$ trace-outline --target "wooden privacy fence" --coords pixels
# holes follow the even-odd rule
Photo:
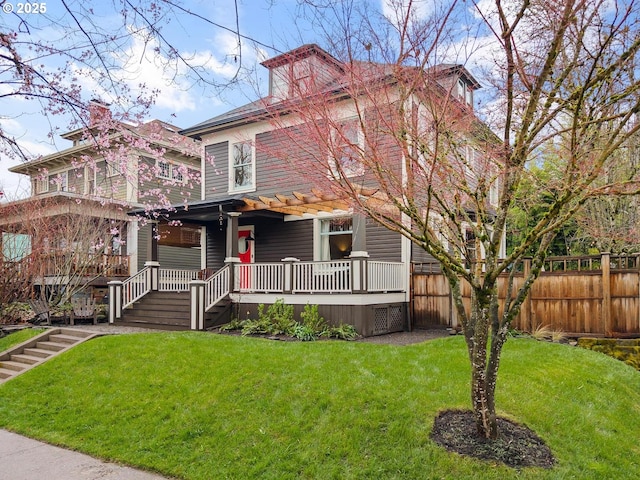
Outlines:
[[[640,257],[636,255],[617,255],[604,254],[596,256],[568,257],[550,257],[545,261],[544,270],[534,284],[518,315],[511,327],[520,330],[530,332],[541,326],[573,335],[628,337],[640,336]],[[415,328],[446,327],[457,327],[458,323],[452,302],[449,286],[445,276],[440,271],[438,264],[412,264],[411,287],[411,313],[412,323]],[[524,280],[524,273],[530,266],[530,260],[525,261],[516,267],[515,287],[520,287]],[[508,274],[499,277],[498,288],[501,307],[505,302]],[[471,290],[467,282],[462,282],[463,297],[468,310],[470,304]]]

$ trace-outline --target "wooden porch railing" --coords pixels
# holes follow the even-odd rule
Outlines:
[[[405,264],[394,262],[368,261],[368,292],[406,291],[406,282],[404,272]]]
[[[138,273],[122,282],[122,309],[126,308],[138,300],[151,291],[151,268],[145,267]]]
[[[184,292],[189,291],[189,285],[192,280],[200,279],[200,270],[178,269],[167,269],[159,268],[159,281],[158,290],[168,292]]]
[[[209,310],[230,293],[230,276],[231,270],[229,265],[226,265],[215,273],[205,280],[205,299],[204,306],[205,312]]]

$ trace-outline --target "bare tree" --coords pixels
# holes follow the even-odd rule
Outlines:
[[[640,108],[640,84],[635,76],[640,45],[640,15],[638,2],[562,0],[496,2],[456,2],[429,12],[418,12],[417,2],[388,2],[395,8],[383,16],[361,10],[359,2],[308,2],[313,13],[331,34],[333,54],[343,61],[341,79],[328,85],[321,78],[290,84],[299,90],[293,100],[266,102],[283,142],[278,156],[289,159],[314,184],[352,201],[352,206],[393,231],[399,232],[436,259],[447,277],[466,342],[471,368],[471,398],[479,435],[492,439],[497,437],[495,394],[502,350],[509,327],[543,265],[546,252],[556,233],[591,198],[636,193],[639,178],[610,179],[606,175],[620,150],[640,127],[634,121]],[[508,255],[504,256],[504,234],[509,210],[529,166],[537,163],[542,148],[553,149],[562,162],[561,176],[550,178],[544,188],[555,193],[544,213]],[[480,98],[475,79],[463,67],[467,52],[484,55],[487,91]],[[518,263],[526,253],[532,255],[531,268],[521,283],[514,282]],[[505,305],[498,304],[497,280],[500,275],[509,276]],[[471,287],[471,308],[465,308],[461,291],[464,282]],[[482,100],[484,123],[474,111],[476,100]]]
[[[129,270],[126,248],[127,217],[124,205],[84,200],[78,203],[78,197],[65,197],[55,196],[14,202],[0,206],[2,239],[2,268],[9,276],[4,278],[0,292],[3,303],[40,296],[53,305],[69,301],[74,294],[84,289],[99,277],[125,276]]]

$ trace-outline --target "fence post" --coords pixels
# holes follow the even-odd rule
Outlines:
[[[206,282],[202,280],[193,280],[189,283],[190,293],[190,326],[191,330],[204,330],[205,302],[205,288]]]
[[[604,332],[605,336],[611,336],[611,288],[610,265],[610,253],[606,252],[601,254],[602,284],[603,295],[602,304],[602,318],[604,326]]]
[[[108,287],[109,309],[109,324],[114,324],[116,319],[120,319],[122,316],[122,305],[123,281],[111,281],[107,283]]]
[[[529,329],[529,333],[534,331],[532,308],[532,301],[531,296],[533,285],[527,294],[523,303],[521,307],[521,312],[522,324],[523,330]],[[523,258],[523,281],[526,281],[531,269],[531,258]],[[504,300],[509,302],[509,299]]]

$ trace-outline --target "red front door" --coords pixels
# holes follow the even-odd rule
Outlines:
[[[253,239],[253,227],[241,227],[238,231],[238,253],[241,264],[246,264],[250,264],[254,262],[254,240],[248,240],[249,238]],[[251,268],[249,265],[245,267],[241,265],[240,268],[240,288],[246,290],[251,288],[252,281]]]

